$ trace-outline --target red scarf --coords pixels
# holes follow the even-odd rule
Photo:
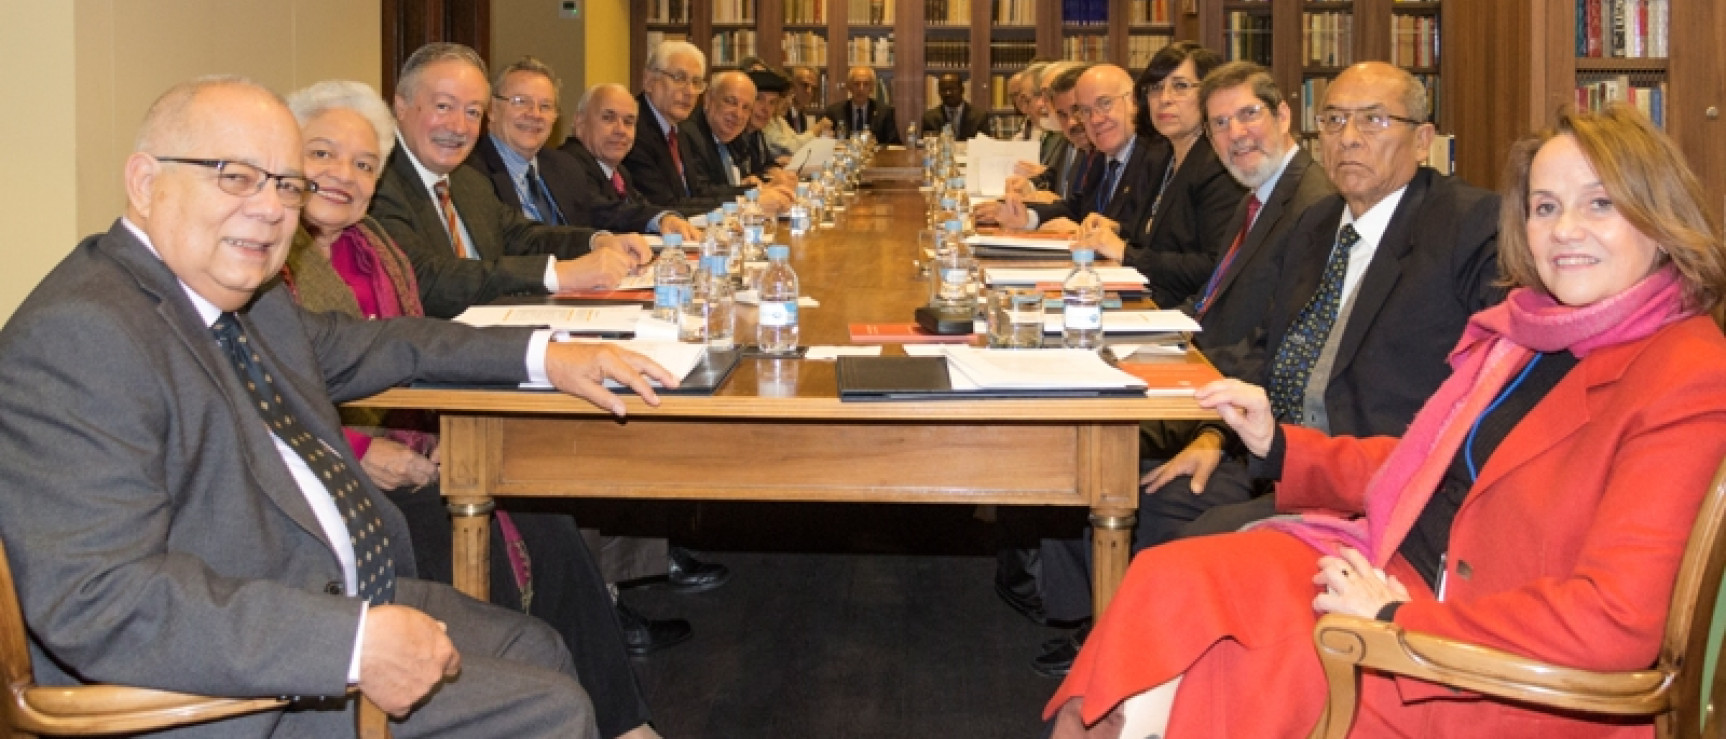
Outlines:
[[[1548,295],[1525,287],[1513,291],[1503,303],[1474,314],[1449,360],[1454,372],[1426,403],[1367,487],[1364,517],[1344,518],[1334,514],[1314,513],[1271,519],[1261,525],[1290,533],[1324,553],[1335,554],[1339,547],[1355,548],[1380,568],[1393,556],[1429,500],[1465,439],[1470,426],[1535,352],[1547,353],[1568,350],[1580,359],[1600,348],[1642,339],[1665,326],[1697,314],[1684,304],[1682,287],[1677,272],[1668,265],[1619,294],[1583,307],[1564,306]]]

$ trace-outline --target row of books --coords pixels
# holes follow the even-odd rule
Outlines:
[[[1105,25],[1108,21],[1109,0],[1061,0],[1062,22],[1066,24],[1083,25]]]
[[[939,40],[925,42],[925,55],[926,65],[930,67],[951,68],[968,68],[970,64],[970,42],[965,40]]]
[[[1392,26],[1393,40],[1391,58],[1392,63],[1400,66],[1437,67],[1440,44],[1439,29],[1439,17],[1432,15],[1400,15],[1393,15]]]
[[[1635,83],[1627,76],[1617,76],[1591,81],[1580,81],[1575,90],[1577,108],[1596,111],[1615,101],[1631,104],[1647,116],[1658,126],[1664,127],[1664,112],[1667,89],[1666,82]]]
[[[1224,36],[1225,58],[1232,61],[1240,60],[1253,62],[1266,66],[1271,66],[1272,44],[1272,18],[1269,14],[1231,11],[1225,14]]]
[[[1134,24],[1169,24],[1173,22],[1172,16],[1170,12],[1170,0],[1130,0],[1128,8],[1128,22]]]
[[[649,30],[646,34],[646,48],[653,48],[668,40],[683,41],[688,41],[688,35],[684,32],[675,32],[653,31]]]
[[[716,23],[737,24],[753,24],[756,20],[756,0],[711,0],[712,12],[712,21]]]
[[[896,21],[896,15],[895,8],[897,3],[892,0],[848,0],[847,13],[847,21],[852,24],[883,25],[893,25]]]
[[[785,64],[794,66],[825,65],[829,58],[829,45],[825,36],[816,32],[788,32],[782,39],[782,50]]]
[[[1324,77],[1312,77],[1304,80],[1299,93],[1301,130],[1310,133],[1319,132],[1317,117],[1322,109],[1325,94],[1331,79]],[[1434,74],[1417,74],[1413,77],[1424,86],[1428,97],[1428,121],[1436,121],[1443,102],[1441,95],[1441,76]]]
[[[1302,55],[1303,63],[1308,66],[1343,67],[1353,63],[1353,14],[1348,12],[1320,12],[1303,14]]]
[[[1109,62],[1108,49],[1108,36],[1103,34],[1070,35],[1062,39],[1062,58],[1066,60],[1094,63]]]
[[[1159,51],[1174,41],[1172,35],[1166,34],[1134,34],[1128,36],[1127,44],[1128,58],[1128,68],[1134,70],[1142,69],[1148,66],[1151,58]]]
[[[710,57],[714,66],[737,66],[742,59],[752,56],[758,56],[757,43],[757,32],[752,29],[736,29],[736,30],[716,32],[713,37]]]
[[[853,38],[848,42],[848,64],[855,65],[882,67],[894,66],[894,48],[893,35],[883,37],[860,36]]]
[[[827,20],[827,0],[783,0],[783,22],[787,24],[825,24]]]
[[[645,0],[647,22],[651,24],[687,24],[690,20],[690,0]]]
[[[1014,104],[1007,89],[1008,74],[995,74],[990,76],[990,99],[989,108],[993,110],[1015,110]]]
[[[970,26],[972,21],[972,7],[971,0],[926,0],[924,18],[926,23],[933,25],[949,25]]]
[[[992,41],[990,45],[990,63],[993,68],[1012,68],[1016,70],[1028,66],[1037,55],[1036,44],[1031,41]]]
[[[1576,0],[1576,56],[1595,58],[1664,58],[1668,56],[1669,0]]]
[[[993,23],[1000,25],[1033,25],[1037,24],[1036,11],[1037,0],[994,0],[994,6],[992,14]]]

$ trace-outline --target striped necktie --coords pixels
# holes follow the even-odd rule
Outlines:
[[[440,210],[444,219],[454,252],[460,258],[467,258],[467,250],[461,234],[461,228],[450,196],[448,179],[445,177],[438,180],[434,185],[434,191],[437,197]]]

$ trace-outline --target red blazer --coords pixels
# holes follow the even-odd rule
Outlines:
[[[1446,602],[1420,595],[1397,612],[1396,621],[1409,629],[1475,643],[1555,664],[1594,670],[1644,669],[1656,661],[1676,574],[1701,497],[1726,452],[1726,339],[1707,317],[1696,317],[1669,326],[1640,341],[1602,349],[1585,358],[1518,424],[1491,457],[1455,517],[1446,564]],[[1387,438],[1329,438],[1304,429],[1286,428],[1288,449],[1277,501],[1286,510],[1362,511],[1365,485],[1396,442]],[[1404,702],[1444,697],[1468,702],[1445,714],[1444,727],[1408,727],[1428,735],[1536,736],[1596,736],[1613,733],[1609,727],[1512,707],[1409,678],[1397,682]]]

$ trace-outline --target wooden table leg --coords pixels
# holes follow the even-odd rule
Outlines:
[[[1100,508],[1093,508],[1089,519],[1093,529],[1093,615],[1100,616],[1111,602],[1125,575],[1130,556],[1131,536],[1136,523],[1136,511],[1129,509]]]
[[[453,543],[452,548],[453,584],[456,589],[483,602],[489,601],[489,559],[490,515],[495,508],[495,501],[489,497],[452,497],[447,499],[447,507],[451,515]]]

